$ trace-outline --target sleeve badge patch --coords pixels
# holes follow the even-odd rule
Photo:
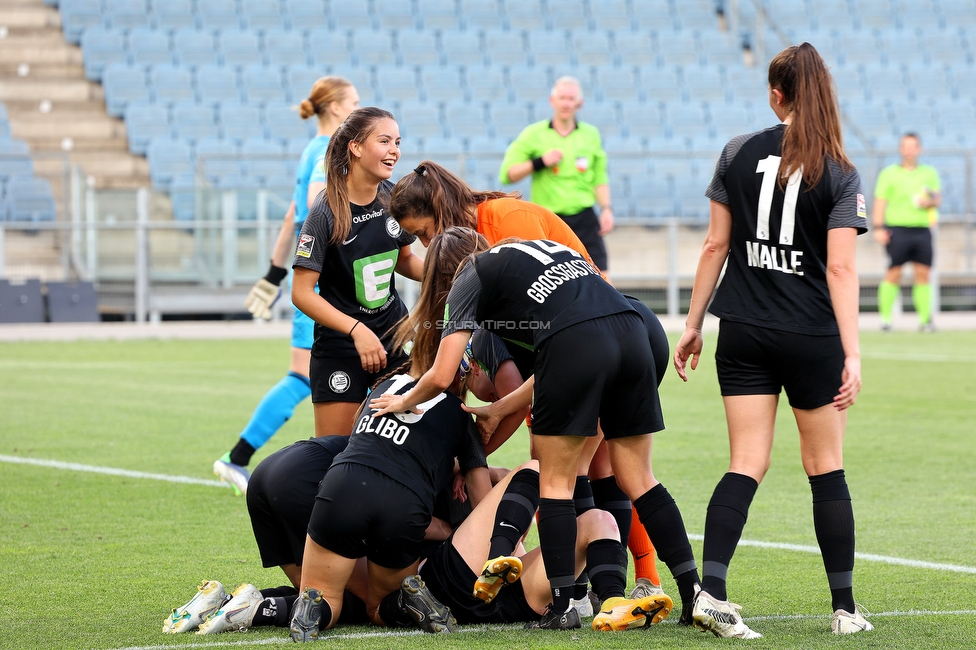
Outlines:
[[[864,195],[858,192],[857,197],[856,213],[858,217],[866,218],[866,204]]]
[[[311,235],[302,233],[300,236],[296,252],[296,256],[306,258],[310,258],[314,244],[315,238]]]

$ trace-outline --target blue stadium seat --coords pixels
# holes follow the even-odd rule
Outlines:
[[[657,45],[660,61],[666,65],[692,65],[701,63],[701,49],[694,32],[687,30],[659,30],[656,34]]]
[[[955,146],[973,146],[976,142],[973,137],[976,132],[976,113],[971,97],[965,97],[957,100],[945,99],[936,101],[936,107],[944,132],[945,138]],[[920,133],[924,144],[927,138],[925,133]]]
[[[85,77],[90,80],[100,81],[104,68],[113,63],[127,63],[125,36],[123,30],[110,28],[99,25],[95,25],[84,30],[81,40]]]
[[[660,112],[658,102],[648,103],[636,100],[622,101],[620,105],[622,126],[626,128],[627,134],[633,138],[659,137],[666,134],[663,117]]]
[[[596,66],[610,64],[614,58],[609,33],[604,31],[580,31],[571,33],[571,50],[580,66]]]
[[[656,63],[656,49],[651,35],[645,31],[622,31],[614,33],[614,49],[621,64],[626,65],[644,66]]]
[[[909,65],[906,69],[906,79],[911,92],[917,102],[927,102],[934,99],[953,96],[953,83],[949,76],[947,67],[943,65]]]
[[[55,204],[50,183],[47,179],[30,176],[17,176],[9,179],[6,185],[5,200],[7,219],[13,222],[29,222],[34,223],[54,221],[56,216]]]
[[[328,25],[327,16],[324,3],[320,0],[283,0],[283,12],[286,17],[291,28],[298,30],[307,30]]]
[[[374,26],[367,2],[345,2],[341,1],[329,3],[330,15],[330,24],[335,29],[350,29],[371,28]]]
[[[583,121],[594,125],[599,131],[602,137],[621,134],[621,127],[615,102],[603,102],[592,99],[587,99],[579,113],[579,118]]]
[[[131,29],[128,35],[128,52],[131,64],[149,66],[164,63],[173,63],[173,56],[169,32],[164,29],[160,29],[144,26]]]
[[[395,113],[404,141],[408,138],[414,141],[422,140],[432,136],[448,135],[444,132],[444,122],[441,118],[438,104],[433,102],[411,101],[403,101]]]
[[[521,65],[511,65],[508,70],[509,86],[516,100],[530,101],[530,102],[548,98],[554,78],[550,70],[545,66]],[[469,74],[468,79],[470,88],[471,78]]]
[[[456,6],[455,0],[425,0],[418,17],[422,23],[422,27],[427,30],[440,29],[453,29],[459,27],[459,17]]]
[[[646,153],[646,149],[643,140],[638,137],[634,137],[618,135],[609,135],[603,139],[603,146],[609,158],[613,158],[615,154],[639,154]]]
[[[528,64],[528,59],[524,31],[520,29],[486,29],[483,35],[485,46],[485,52],[489,65],[496,66],[519,64]]]
[[[103,0],[103,13],[106,24],[117,29],[130,29],[141,26],[147,26],[149,22],[149,8],[146,0]]]
[[[195,92],[193,86],[191,70],[187,66],[164,63],[152,66],[149,71],[149,81],[156,101],[171,104],[182,100],[195,99]]]
[[[217,50],[213,32],[208,29],[186,28],[180,28],[173,33],[173,47],[176,60],[183,65],[192,66],[218,62]]]
[[[708,120],[703,104],[699,101],[692,101],[688,102],[672,102],[665,105],[664,110],[669,128],[673,137],[685,138],[689,140],[709,131]]]
[[[726,83],[721,68],[713,65],[705,66],[689,65],[682,68],[682,76],[689,100],[710,102],[717,101],[724,101],[730,98],[726,94]]]
[[[972,56],[963,39],[959,29],[947,28],[943,30],[922,30],[921,35],[922,46],[930,62],[938,62],[954,64],[961,63],[972,64]]]
[[[268,101],[276,101],[284,99],[286,95],[282,77],[282,71],[280,67],[255,63],[244,66],[241,72],[241,84],[244,97],[247,102],[256,105]]]
[[[304,136],[299,138],[291,138],[285,142],[285,151],[287,156],[294,161],[298,160],[310,142],[310,138]],[[291,175],[291,180],[293,184],[295,180],[295,170],[293,167]]]
[[[221,134],[224,139],[240,142],[250,138],[259,137],[265,137],[264,128],[261,122],[261,110],[257,104],[247,104],[239,102],[229,101],[218,104],[217,111]]]
[[[376,6],[375,17],[375,21],[380,28],[385,29],[409,29],[418,27],[417,22],[417,17],[410,2],[386,2]]]
[[[167,190],[174,177],[180,174],[190,174],[194,172],[193,166],[192,151],[187,141],[178,139],[166,138],[156,138],[151,141],[147,150],[147,157],[150,169],[150,176],[153,188]]]
[[[493,134],[498,137],[503,137],[511,141],[532,121],[526,103],[513,103],[506,100],[498,100],[488,103],[488,114]]]
[[[264,107],[264,117],[263,122],[269,137],[278,139],[284,142],[296,139],[307,144],[318,121],[313,117],[303,121],[297,111],[293,109],[291,105],[285,102],[277,102],[267,102]]]
[[[461,67],[454,65],[447,65],[431,64],[420,67],[421,82],[425,91],[425,98],[431,101],[442,101],[454,99],[462,99],[464,95],[462,83]]]
[[[893,130],[897,133],[915,132],[920,134],[932,131],[935,126],[941,126],[938,111],[928,102],[928,98],[912,101],[900,101],[891,103],[890,112]]]
[[[682,98],[683,83],[678,73],[678,68],[670,66],[646,65],[640,67],[638,71],[639,86],[643,91],[648,102],[674,101]]]
[[[735,36],[725,32],[712,31],[702,34],[700,39],[704,63],[710,66],[725,66],[732,67],[743,65],[742,43]]]
[[[33,163],[30,153],[29,147],[25,141],[15,138],[0,139],[0,180],[6,181],[14,177],[27,176],[33,175]]]
[[[221,62],[226,65],[244,66],[255,63],[261,63],[263,59],[257,30],[233,27],[216,31],[216,38],[220,54]]]
[[[497,25],[501,23],[501,14],[498,0],[458,0],[458,7],[464,23],[464,26],[471,30]]]
[[[503,69],[494,65],[470,65],[461,67],[465,78],[465,86],[469,98],[473,101],[491,101],[501,99],[507,99],[509,94],[509,87],[506,83]],[[511,76],[513,84],[520,84],[522,80]]]
[[[881,147],[893,142],[896,136],[893,131],[887,107],[882,101],[872,101],[853,99],[841,100],[841,106],[855,127],[865,145],[871,147]]]
[[[547,27],[546,22],[547,14],[542,0],[499,0],[499,4],[506,19],[507,26],[512,29],[523,29],[531,31],[541,30]]]
[[[270,65],[287,66],[307,64],[308,56],[305,40],[305,33],[303,29],[287,29],[280,27],[273,27],[263,31],[263,49],[266,63]]]
[[[675,24],[683,30],[696,30],[717,32],[718,22],[716,10],[717,4],[712,0],[698,0],[694,1],[684,0],[672,5]]]
[[[244,170],[249,177],[256,179],[262,179],[279,177],[286,173],[294,167],[294,161],[285,158],[282,141],[263,138],[249,138],[243,142],[241,149],[244,165]]]
[[[244,23],[249,29],[258,30],[284,26],[286,20],[282,13],[280,4],[276,1],[260,0],[240,0],[240,15]]]
[[[444,60],[459,65],[475,65],[485,63],[480,32],[475,29],[466,29],[464,30],[441,30],[441,50]]]
[[[441,59],[437,47],[435,29],[416,29],[411,28],[394,30],[393,35],[403,65],[414,65],[427,66],[440,63]]]
[[[651,31],[659,29],[671,29],[675,27],[669,0],[643,0],[634,7],[632,29],[639,31]]]
[[[733,101],[751,101],[765,97],[767,90],[767,83],[765,71],[756,67],[728,66],[725,70],[727,84]],[[836,80],[836,70],[834,70]]]
[[[333,30],[327,27],[320,27],[308,31],[308,44],[309,60],[311,64],[326,72],[336,65],[347,65],[354,63],[353,50],[349,45],[349,36],[347,30],[343,29]]]
[[[815,11],[811,11],[810,15],[816,22],[817,26],[821,29],[832,29],[845,28],[851,25],[854,21],[854,17],[851,12],[851,6],[848,0],[817,0]]]
[[[136,101],[128,104],[124,114],[124,119],[127,131],[129,152],[138,155],[145,156],[151,140],[158,137],[167,137],[171,136],[169,112],[166,104],[159,104],[146,101]]]
[[[675,216],[677,211],[674,201],[671,181],[669,177],[646,172],[629,175],[629,187],[633,203],[634,216],[643,219],[659,219]]]
[[[153,2],[152,11],[152,22],[157,28],[171,31],[195,25],[195,12],[193,11],[192,0],[167,0],[163,2]]]
[[[619,225],[631,219],[635,211],[629,187],[630,176],[620,173],[610,174],[609,185],[612,200],[614,207],[615,223]]]
[[[557,66],[561,69],[569,69],[571,65],[570,50],[566,32],[562,30],[546,30],[532,33],[527,39],[528,46],[532,62],[537,66]]]
[[[197,3],[197,19],[201,28],[213,30],[241,26],[241,21],[237,11],[237,4],[235,0],[205,0]]]
[[[916,52],[921,49],[921,45],[917,31],[913,28],[908,28],[904,29],[887,29],[879,40],[880,45],[886,57],[885,63],[892,63],[901,59],[907,52]]]
[[[376,91],[381,100],[388,105],[394,102],[420,99],[419,86],[416,77],[416,70],[411,66],[381,66],[376,69]]]
[[[895,25],[896,13],[888,2],[855,2],[859,25],[865,29],[880,29],[888,32],[892,31]]]
[[[454,137],[435,136],[431,136],[423,139],[422,149],[425,158],[432,160],[446,166],[445,160],[452,157],[456,160],[457,156],[464,153],[465,149],[463,139]]]
[[[586,6],[590,3],[578,2],[566,2],[557,4],[550,4],[551,11],[549,13],[548,27],[555,30],[566,30],[572,32],[583,32],[590,29],[591,23]],[[600,11],[599,5],[595,11]]]
[[[215,117],[214,106],[197,102],[193,100],[183,100],[175,104],[172,108],[172,125],[178,138],[191,142],[204,138],[218,136],[217,123]],[[155,139],[149,143],[151,147]]]
[[[292,64],[285,69],[285,83],[288,90],[288,96],[289,100],[297,104],[308,96],[310,90],[316,81],[321,77],[325,75],[321,68],[304,64]]]
[[[169,189],[173,214],[175,221],[194,221],[196,214],[196,177],[194,173],[181,173],[172,178]]]
[[[488,134],[485,106],[482,102],[469,102],[461,100],[444,102],[445,121],[450,134],[456,137],[462,137],[470,139],[479,136],[484,136]]]
[[[591,19],[595,28],[599,30],[607,30],[615,32],[626,30],[631,28],[633,22],[629,12],[626,0],[601,0],[598,6],[594,7],[591,3]]]
[[[195,157],[198,171],[201,171],[210,182],[219,185],[220,178],[228,176],[238,176],[244,173],[239,148],[236,142],[232,140],[211,137],[199,140],[195,147]]]
[[[224,101],[241,99],[241,93],[237,69],[233,66],[228,66],[210,63],[198,66],[195,73],[196,99],[203,104],[214,105]]]
[[[905,100],[911,99],[911,93],[903,74],[903,70],[900,65],[893,65],[878,64],[863,66],[862,73],[869,98],[883,103],[886,99]]]
[[[144,66],[138,66],[122,64],[111,64],[104,70],[102,81],[108,114],[114,117],[121,117],[129,101],[147,100],[151,98]]]
[[[746,105],[729,103],[710,103],[709,108],[710,120],[715,132],[715,136],[723,144],[736,135],[748,133],[754,130],[754,119]]]
[[[76,45],[80,43],[83,32],[90,27],[103,24],[101,0],[61,0],[60,11],[63,31],[66,41]]]
[[[388,66],[396,63],[396,55],[391,31],[387,29],[360,28],[352,30],[350,36],[351,48],[359,65]]]
[[[594,86],[593,90],[584,89],[587,99],[594,96],[605,101],[614,101],[635,99],[638,95],[638,88],[634,67],[627,65],[622,66],[610,65],[596,66],[594,73]]]

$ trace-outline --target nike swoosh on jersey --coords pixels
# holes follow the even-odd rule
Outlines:
[[[343,245],[347,245],[353,242],[358,236],[358,234],[355,236],[354,236],[351,238],[342,242]]]

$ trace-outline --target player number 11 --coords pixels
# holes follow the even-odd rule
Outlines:
[[[782,157],[771,155],[759,161],[756,172],[763,175],[759,199],[756,237],[760,240],[769,240],[769,222],[774,190],[778,177]],[[784,245],[792,245],[794,236],[796,203],[799,194],[802,171],[802,167],[789,176],[786,186],[783,204],[779,244]]]

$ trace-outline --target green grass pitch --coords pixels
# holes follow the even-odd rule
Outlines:
[[[126,475],[109,475],[12,462],[11,458],[56,461],[154,474],[211,479],[210,464],[232,445],[259,398],[287,369],[288,341],[163,341],[0,344],[0,648],[113,649],[187,647],[262,647],[288,642],[285,630],[268,629],[210,637],[162,635],[161,624],[170,609],[186,601],[202,579],[219,579],[230,589],[242,581],[269,587],[285,583],[280,571],[261,569],[243,501],[229,489]],[[757,495],[730,573],[729,598],[742,604],[745,619],[765,637],[747,644],[755,648],[976,648],[976,469],[973,419],[976,414],[976,332],[940,332],[935,335],[870,333],[862,334],[864,390],[850,415],[845,464],[854,500],[859,558],[855,571],[855,593],[876,626],[876,632],[838,639],[828,632],[829,597],[820,557],[806,549],[815,546],[809,488],[799,461],[797,435],[785,398],[781,404],[772,468]],[[714,371],[712,335],[700,366],[686,386],[670,370],[662,388],[668,430],[655,437],[654,472],[677,498],[699,560],[706,504],[728,461],[725,423]],[[651,629],[611,634],[590,631],[529,633],[515,627],[471,628],[454,637],[394,636],[380,628],[346,628],[331,632],[327,641],[345,648],[634,648],[710,648],[737,645],[667,622]],[[312,412],[307,401],[256,459],[311,432]],[[514,466],[527,454],[524,433],[491,457],[492,465]],[[675,586],[660,564],[666,590],[677,598]]]

